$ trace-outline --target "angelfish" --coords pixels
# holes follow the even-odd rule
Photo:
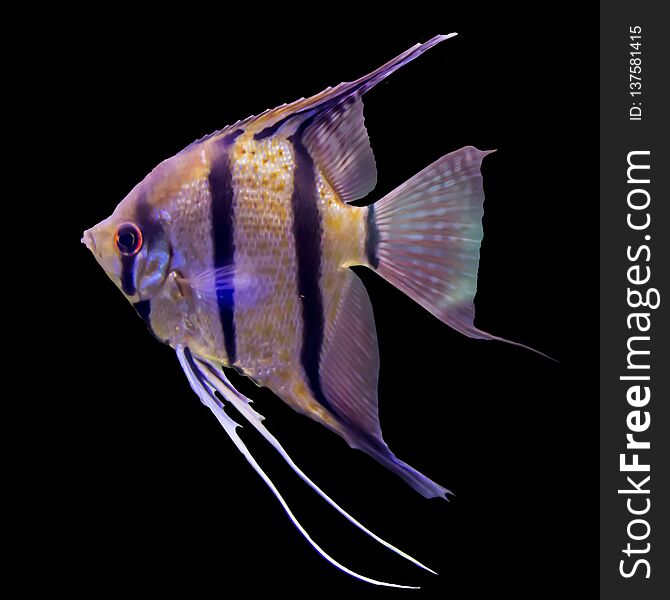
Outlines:
[[[379,355],[371,301],[361,281],[348,267],[359,264],[371,268],[451,327],[472,338],[501,339],[477,329],[473,323],[484,197],[480,167],[487,152],[469,146],[445,155],[380,200],[364,208],[348,204],[369,194],[376,185],[376,165],[364,123],[362,96],[377,83],[455,33],[418,44],[366,76],[238,122],[197,141],[159,165],[125,197],[110,217],[84,233],[83,242],[159,339],[173,347],[193,390],[215,415],[233,442],[270,488],[301,533],[320,554],[338,568],[366,582],[394,587],[411,587],[374,580],[350,570],[328,555],[305,531],[236,432],[238,425],[223,409],[229,403],[259,432],[310,487],[356,526],[383,545],[424,569],[432,570],[371,532],[328,497],[290,458],[246,398],[232,386],[221,367],[232,367],[273,392],[292,408],[316,420],[380,462],[425,497],[446,497],[450,492],[395,456],[384,442],[379,424],[377,394]]]

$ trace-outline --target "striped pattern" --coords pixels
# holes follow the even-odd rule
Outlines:
[[[213,161],[208,179],[211,196],[211,209],[212,239],[214,263],[215,268],[227,266],[234,267],[235,254],[234,237],[234,194],[228,144],[223,144]],[[235,291],[233,286],[224,288],[217,288],[216,293],[220,319],[223,332],[227,358],[230,365],[234,365],[236,361],[236,335],[234,318],[235,310]]]
[[[255,140],[253,131],[237,130],[226,139],[214,137],[201,146],[193,146],[183,157],[184,168],[198,175],[175,191],[174,184],[164,183],[170,198],[169,212],[174,219],[170,232],[172,247],[178,249],[171,266],[187,279],[216,268],[227,267],[228,287],[217,291],[212,277],[211,292],[184,302],[196,302],[187,312],[168,297],[155,298],[151,305],[151,327],[160,338],[170,341],[178,331],[182,341],[198,354],[237,368],[261,385],[268,387],[295,409],[336,428],[320,374],[325,334],[335,315],[343,290],[346,266],[365,263],[366,209],[344,204],[315,163],[298,132],[290,139],[280,135]]]
[[[158,338],[176,348],[183,366],[203,385],[194,357],[232,366],[273,391],[289,405],[331,428],[354,446],[369,453],[427,497],[443,496],[447,491],[396,458],[382,440],[377,411],[378,354],[372,309],[364,286],[346,267],[367,264],[386,277],[395,263],[388,258],[391,235],[398,237],[397,252],[410,254],[411,269],[421,271],[427,255],[438,268],[464,262],[464,274],[472,280],[472,254],[464,252],[477,236],[450,236],[460,242],[445,261],[442,248],[435,248],[445,221],[434,224],[428,212],[444,208],[424,205],[448,187],[430,177],[410,181],[413,188],[427,184],[425,201],[408,217],[404,193],[411,199],[415,191],[403,186],[372,208],[357,208],[344,203],[363,197],[375,187],[376,169],[364,124],[361,95],[389,75],[453,33],[413,47],[363,78],[247,119],[197,141],[160,165],[124,200],[112,217],[135,217],[148,241],[157,240],[152,257],[128,258],[121,267],[102,257],[101,263],[132,297],[138,289],[136,308]],[[471,281],[453,283],[450,278],[446,285],[453,297],[471,290]],[[434,285],[417,301],[433,306]],[[446,219],[451,230],[462,223]],[[168,273],[157,270],[158,257]],[[418,218],[420,232],[413,231]]]
[[[298,134],[289,139],[279,136],[257,140],[251,132],[236,135],[229,145],[214,139],[207,146],[210,170],[207,178],[211,205],[211,241],[214,266],[235,265],[233,292],[216,294],[217,316],[226,350],[211,347],[206,354],[237,368],[262,385],[269,387],[293,407],[332,425],[332,420],[327,411],[332,409],[322,388],[320,366],[326,326],[334,316],[335,303],[339,301],[345,265],[364,263],[365,209],[348,206],[341,201],[320,172]]]
[[[321,243],[323,226],[317,202],[315,167],[299,136],[294,136],[291,140],[295,150],[295,169],[292,205],[294,220],[293,226],[298,264],[297,282],[298,292],[302,302],[303,328],[301,363],[315,399],[324,407],[334,412],[322,389],[319,369],[324,333],[324,309],[320,285],[322,248]]]
[[[360,196],[346,196],[337,173],[348,181],[352,175],[337,160],[357,164],[362,160],[361,153],[347,154],[350,145],[359,147],[356,131],[367,142],[362,115],[361,95],[399,68],[450,36],[437,36],[425,43],[416,45],[368,75],[291,104],[246,119],[189,145],[173,162],[174,176],[161,177],[161,185],[153,190],[158,198],[175,198],[168,210],[178,229],[191,238],[172,245],[179,250],[172,264],[176,271],[183,267],[186,278],[216,267],[234,267],[233,286],[215,294],[215,303],[198,298],[193,309],[185,297],[186,312],[152,304],[152,322],[161,320],[162,330],[183,332],[189,346],[199,354],[236,367],[261,384],[267,386],[295,408],[325,421],[320,406],[328,406],[320,377],[325,332],[334,318],[343,291],[345,268],[354,264],[376,265],[379,241],[374,211],[347,205],[341,200]],[[357,102],[350,135],[343,135],[328,153],[320,145],[324,137],[338,137],[329,125],[313,140],[315,120],[327,113],[338,122],[344,119],[341,106],[351,101]],[[194,218],[199,208],[194,196],[206,182],[209,235],[205,241],[199,234],[203,222]]]

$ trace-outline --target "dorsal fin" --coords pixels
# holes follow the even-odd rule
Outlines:
[[[330,109],[354,95],[361,96],[394,72],[420,56],[428,50],[443,41],[458,34],[451,33],[446,35],[439,35],[435,36],[423,44],[417,44],[368,74],[352,82],[344,82],[334,87],[326,89],[319,93],[306,99],[302,99],[266,112],[250,123],[250,130],[255,132],[257,138],[267,137],[281,130],[288,135],[294,132],[297,127],[307,119],[313,118],[316,114]]]
[[[436,36],[424,44],[416,45],[367,75],[351,83],[343,83],[305,101],[305,105],[275,123],[268,131],[277,131],[283,127],[290,131],[299,127],[304,129],[303,137],[306,145],[328,181],[344,202],[351,202],[364,197],[375,188],[377,177],[375,160],[364,123],[362,95],[392,73],[422,54],[431,47],[455,34]]]
[[[437,35],[424,43],[415,45],[370,73],[352,82],[344,82],[334,87],[329,87],[317,94],[266,111],[256,116],[251,116],[219,131],[204,137],[188,146],[189,149],[201,143],[217,140],[238,129],[253,133],[257,140],[271,136],[280,131],[287,136],[293,133],[308,120],[312,123],[316,122],[319,115],[328,111],[352,98],[359,98],[366,92],[397,70],[410,62],[441,42],[457,35],[456,32],[444,35]],[[361,119],[361,127],[367,144],[367,136]],[[368,159],[368,152],[359,155]],[[366,170],[361,168],[361,173]]]
[[[303,138],[306,146],[327,180],[343,201],[350,202],[364,197],[375,188],[377,179],[376,164],[364,123],[363,104],[360,96],[352,96],[340,104],[319,114],[315,121],[306,128]]]

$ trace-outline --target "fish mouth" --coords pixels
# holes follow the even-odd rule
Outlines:
[[[81,242],[83,244],[93,253],[95,254],[96,247],[94,238],[90,232],[90,230],[86,230],[83,235]]]

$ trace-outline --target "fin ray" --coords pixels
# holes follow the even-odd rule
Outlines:
[[[225,413],[223,404],[216,398],[212,384],[203,375],[196,365],[188,348],[181,346],[176,347],[178,359],[192,388],[203,404],[211,410],[237,448],[268,487],[279,502],[293,524],[317,553],[332,565],[352,577],[371,584],[380,586],[405,589],[420,589],[415,586],[408,586],[376,580],[360,574],[350,569],[333,558],[315,542],[297,519],[284,499],[274,484],[257,462],[235,430],[239,425]]]
[[[208,269],[189,277],[177,277],[177,283],[181,286],[188,286],[197,299],[203,303],[217,307],[220,298],[234,293],[236,305],[246,307],[254,305],[268,295],[270,276],[258,270],[249,269],[241,270],[239,266],[225,265],[220,267]]]
[[[379,265],[376,271],[441,320],[462,333],[471,337],[480,337],[480,333],[474,326],[474,297],[476,289],[480,245],[483,235],[482,223],[484,194],[480,166],[487,153],[472,147],[466,147],[443,157],[423,170],[375,204],[376,226],[379,232]]]
[[[458,35],[455,32],[444,35],[437,35],[424,43],[416,44],[393,59],[366,75],[352,82],[344,82],[334,87],[327,88],[321,92],[306,99],[302,99],[266,112],[261,115],[255,120],[249,123],[250,130],[261,136],[272,135],[290,124],[291,130],[287,135],[291,133],[304,121],[323,111],[329,110],[355,95],[361,96],[394,72],[420,56],[428,50],[441,42]]]
[[[355,96],[323,113],[306,129],[304,136],[305,144],[331,185],[343,201],[350,202],[364,197],[375,188],[377,179],[376,164],[363,118],[363,104],[360,97]]]
[[[474,325],[475,310],[474,301],[477,285],[480,246],[483,236],[482,224],[484,193],[481,171],[482,159],[493,151],[482,151],[470,146],[448,154],[432,164],[374,204],[375,223],[379,237],[377,250],[378,264],[376,271],[383,277],[445,323],[468,337],[502,341],[544,354],[526,346],[482,331]]]
[[[327,312],[335,314],[327,323],[320,365],[320,375],[325,396],[335,411],[341,426],[343,436],[351,447],[364,451],[401,478],[424,497],[446,497],[450,492],[395,456],[384,441],[378,417],[378,389],[379,353],[373,311],[367,290],[356,274],[347,269],[343,273],[340,287],[342,291],[332,302],[338,303],[335,307],[330,306]]]
[[[378,378],[380,362],[376,330],[371,303],[366,289],[356,274],[348,269],[343,271],[340,283],[341,291],[333,301],[337,302],[337,306],[328,308],[327,313],[333,313],[335,317],[328,319],[326,326],[320,368],[320,374],[324,392],[328,400],[342,417],[371,436],[381,438],[381,431],[378,413]]]
[[[195,356],[196,363],[211,373],[215,378],[209,381],[221,395],[232,404],[235,408],[275,449],[298,476],[323,499],[356,527],[388,549],[423,569],[435,574],[437,573],[411,556],[378,536],[367,528],[350,514],[342,508],[312,481],[293,460],[277,439],[262,423],[264,417],[250,406],[251,401],[235,389],[222,371],[203,359]]]

